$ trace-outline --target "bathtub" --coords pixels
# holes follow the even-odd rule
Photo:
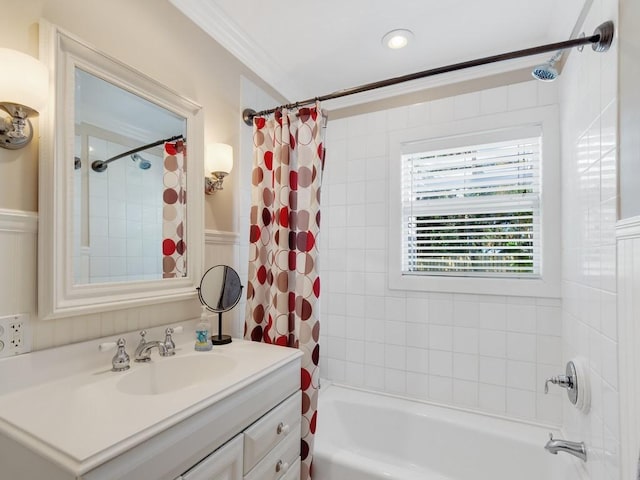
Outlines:
[[[576,459],[565,454],[553,455],[543,449],[551,430],[556,437],[562,437],[559,431],[539,426],[471,412],[335,385],[324,382],[319,397],[313,468],[313,480],[550,480],[572,480],[580,477]]]

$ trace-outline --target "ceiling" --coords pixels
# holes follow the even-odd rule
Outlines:
[[[401,0],[326,0],[319,2],[304,0],[253,1],[249,0],[169,0],[180,10],[287,99],[292,102],[315,97],[343,89],[459,62],[568,39],[585,0]],[[410,82],[399,86],[332,101],[331,107],[336,108],[421,89],[439,84],[533,66],[546,59],[531,57]],[[410,29],[414,34],[414,40],[403,50],[390,50],[380,42],[384,34],[396,28]]]

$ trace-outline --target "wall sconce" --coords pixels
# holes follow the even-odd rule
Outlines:
[[[49,80],[48,68],[38,60],[31,56],[11,49],[0,48],[0,109],[10,115],[0,120],[0,147],[13,150],[22,148],[30,142],[33,136],[33,128],[28,117],[38,113],[47,103]]]
[[[223,178],[228,175],[232,169],[233,165],[233,149],[230,145],[219,143],[208,144],[205,159],[205,194],[212,195],[215,191],[223,189]]]

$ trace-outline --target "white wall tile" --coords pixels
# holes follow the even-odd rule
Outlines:
[[[435,350],[429,350],[429,374],[432,375],[444,377],[452,377],[453,371],[453,354],[450,352]]]
[[[429,331],[428,336],[429,348],[432,349],[447,351],[452,351],[453,347],[453,327],[444,325],[429,325]]]
[[[480,355],[502,358],[506,358],[507,338],[506,332],[494,330],[485,330],[481,329],[479,332],[479,351]]]
[[[530,362],[536,362],[536,336],[531,334],[525,334],[509,332],[507,334],[507,358],[511,360],[516,360]]]
[[[453,353],[453,374],[454,378],[464,380],[477,382],[479,374],[479,357],[475,355],[459,353]]]
[[[504,111],[555,102],[557,89],[551,86],[543,93],[535,82],[519,84],[351,118],[330,124],[337,146],[330,145],[330,151],[342,166],[324,177],[328,205],[323,208],[329,248],[324,251],[325,288],[322,300],[323,314],[329,317],[327,342],[332,343],[342,331],[347,341],[330,350],[333,355],[339,354],[344,344],[344,366],[335,363],[332,369],[365,387],[403,393],[415,397],[534,419],[538,414],[550,418],[549,409],[537,406],[536,388],[538,369],[537,354],[550,352],[554,374],[558,373],[558,351],[554,347],[562,334],[561,305],[557,300],[507,297],[499,295],[467,295],[390,290],[387,285],[388,239],[386,205],[388,192],[387,149],[388,132],[428,123],[438,124]],[[528,363],[527,377],[520,377],[522,391],[531,393],[525,408],[507,410],[507,361]]]
[[[453,379],[449,376],[442,376],[429,375],[429,399],[437,402],[446,403],[451,403],[453,400]]]
[[[479,359],[479,382],[493,385],[506,386],[506,374],[507,362],[505,359],[480,356]]]
[[[479,348],[479,330],[475,328],[454,327],[453,332],[453,351],[455,352],[471,354],[478,354]]]
[[[453,402],[458,405],[469,407],[476,407],[478,404],[479,390],[477,382],[454,379],[453,384]]]
[[[506,388],[503,386],[489,385],[481,383],[480,382],[478,390],[478,406],[482,409],[490,412],[503,414],[506,413]]]
[[[486,115],[507,111],[508,107],[507,96],[507,87],[500,87],[491,89],[480,91],[480,110],[481,114]]]
[[[508,109],[512,111],[536,106],[538,101],[537,96],[537,83],[529,81],[507,86],[508,92],[507,91],[508,103]]]

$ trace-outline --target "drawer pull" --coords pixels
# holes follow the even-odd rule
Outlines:
[[[277,435],[284,434],[286,435],[290,430],[290,426],[288,424],[286,425],[281,422],[280,422],[277,427]]]
[[[283,464],[282,460],[279,460],[275,467],[275,470],[277,473],[282,472],[286,472],[289,468],[290,465],[289,464],[285,462]]]

